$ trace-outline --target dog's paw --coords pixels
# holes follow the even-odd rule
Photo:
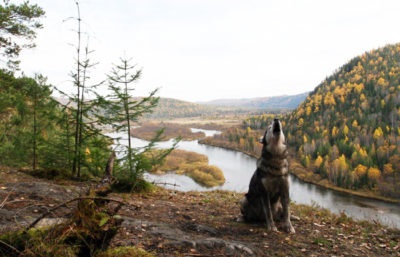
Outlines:
[[[241,216],[237,218],[236,221],[237,222],[241,223],[245,222],[245,220],[243,216]]]
[[[269,225],[266,226],[266,227],[268,231],[277,232],[278,231],[277,227],[273,224]]]
[[[290,222],[289,222],[285,224],[284,224],[282,229],[286,232],[292,234],[296,233],[295,232],[295,229],[294,228]]]

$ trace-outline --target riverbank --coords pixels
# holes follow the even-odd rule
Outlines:
[[[300,218],[292,221],[297,234],[289,234],[282,232],[268,232],[262,224],[249,224],[236,221],[240,214],[238,203],[244,194],[224,191],[200,192],[182,192],[155,187],[154,191],[128,194],[112,193],[108,198],[125,203],[118,213],[122,221],[121,226],[110,242],[110,246],[114,251],[113,257],[122,256],[122,247],[134,248],[144,256],[314,256],[397,256],[400,248],[400,230],[390,229],[372,222],[358,222],[344,215],[335,215],[324,209],[291,203],[291,214]],[[0,212],[9,214],[0,216],[0,234],[24,227],[47,210],[80,195],[79,192],[85,191],[89,185],[68,181],[53,181],[40,179],[12,170],[0,171],[0,197],[2,203]],[[61,211],[53,214],[52,219],[68,218],[73,205],[69,205]],[[0,256],[17,256],[9,254],[14,250],[0,243]]]
[[[318,175],[308,170],[301,165],[299,161],[295,158],[293,153],[291,153],[289,161],[290,167],[290,173],[297,177],[300,180],[304,182],[313,184],[321,187],[339,192],[348,194],[369,199],[377,200],[386,202],[391,203],[400,203],[400,199],[395,199],[382,196],[376,194],[372,191],[356,191],[343,188],[335,186],[326,179],[323,179]],[[214,142],[210,140],[205,141],[203,140],[199,140],[199,144],[203,144],[212,146],[216,147],[220,147],[228,150],[240,152],[254,158],[260,158],[255,153],[243,151],[237,147],[233,147],[229,144],[221,144]]]
[[[253,152],[241,150],[240,147],[223,140],[216,141],[214,140],[210,140],[210,137],[204,138],[205,133],[199,132],[193,133],[191,128],[196,127],[196,124],[168,123],[147,123],[134,130],[134,135],[139,138],[148,140],[158,130],[164,127],[167,129],[168,133],[164,140],[175,138],[180,136],[187,140],[198,140],[198,143],[211,146],[218,147],[229,150],[240,152],[254,158],[258,158],[260,155]],[[392,203],[400,203],[400,199],[395,199],[386,197],[379,195],[372,191],[362,190],[364,191],[356,191],[338,187],[331,183],[327,180],[320,177],[302,166],[293,153],[291,153],[289,162],[290,164],[290,172],[300,180],[309,183],[328,189],[360,197]],[[219,128],[223,129],[225,127],[221,124],[215,124],[213,125],[209,123],[207,126],[213,129]],[[203,129],[204,124],[200,125]]]
[[[340,192],[370,199],[378,200],[390,203],[400,203],[400,200],[398,199],[389,198],[375,194],[373,191],[356,191],[343,188],[335,186],[326,179],[323,179],[318,175],[308,170],[302,166],[298,160],[292,157],[290,161],[290,172],[302,181],[323,187],[327,189],[334,190]]]

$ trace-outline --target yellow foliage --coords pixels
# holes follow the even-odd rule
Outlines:
[[[388,163],[384,165],[383,168],[383,173],[386,175],[391,175],[393,172],[394,171],[393,166],[391,163]]]
[[[378,85],[384,87],[386,87],[388,85],[388,81],[387,83],[386,80],[382,77],[380,77],[377,82]]]
[[[338,134],[339,130],[335,125],[332,129],[332,137],[334,137]]]
[[[304,160],[304,166],[308,168],[310,165],[310,155],[307,155]]]
[[[356,82],[362,79],[362,76],[359,74],[357,72],[351,80],[352,82]]]
[[[330,92],[328,92],[325,96],[324,100],[324,104],[328,106],[330,105],[335,106],[336,104],[336,102],[332,93]]]
[[[336,159],[332,162],[332,166],[339,170],[343,172],[347,172],[348,171],[348,167],[345,156],[342,154],[341,156]]]
[[[252,130],[249,126],[246,128],[246,133],[249,134],[253,131]]]
[[[362,83],[355,85],[354,89],[356,93],[360,94],[364,88],[364,84]]]
[[[377,181],[381,176],[381,171],[379,169],[372,167],[371,166],[368,170],[368,178],[372,181]]]
[[[341,87],[336,87],[334,90],[334,96],[338,97],[339,96],[344,96],[345,94],[345,88]]]
[[[90,149],[87,147],[86,146],[85,153],[87,160],[87,162],[90,163],[92,162],[91,153]]]
[[[319,168],[323,162],[323,158],[319,155],[318,156],[314,162],[314,166],[317,168]]]
[[[342,171],[346,171],[348,170],[348,166],[346,160],[346,158],[344,154],[343,154],[338,158],[339,162],[339,166]]]
[[[368,168],[365,166],[361,164],[359,164],[354,170],[354,172],[358,178],[359,178],[365,175],[366,173]]]
[[[348,135],[349,129],[347,125],[345,125],[343,129],[343,131],[344,135]]]
[[[382,109],[383,108],[384,108],[386,104],[384,99],[381,99],[380,104]]]
[[[310,115],[312,110],[310,106],[307,106],[306,109],[306,115],[309,116]]]
[[[361,148],[360,147],[359,153],[361,157],[367,157],[368,155],[367,151],[365,150],[367,149]]]
[[[304,113],[304,109],[300,107],[299,107],[296,114],[298,116],[296,117],[301,117]]]
[[[301,127],[302,127],[304,123],[304,119],[302,118],[301,117],[298,121],[298,126]]]
[[[375,139],[378,139],[382,137],[383,135],[383,130],[379,127],[376,129],[375,130],[373,134],[373,138]]]

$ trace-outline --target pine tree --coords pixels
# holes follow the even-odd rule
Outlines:
[[[126,135],[125,139],[119,137],[115,139],[118,141],[118,147],[123,149],[119,154],[123,156],[118,160],[121,164],[119,171],[117,167],[115,174],[120,181],[125,181],[128,185],[128,187],[135,188],[142,178],[143,173],[157,163],[163,160],[168,153],[174,148],[177,142],[169,149],[159,152],[159,155],[151,159],[144,154],[151,150],[154,146],[156,142],[160,140],[162,130],[158,132],[148,145],[140,150],[132,145],[132,133],[133,124],[143,115],[147,113],[151,113],[153,109],[158,105],[159,98],[155,96],[158,90],[154,90],[146,97],[133,97],[134,85],[139,79],[141,75],[141,69],[136,69],[136,65],[131,65],[129,60],[121,57],[119,65],[115,65],[108,77],[108,84],[110,93],[105,100],[106,115],[103,119],[104,123],[112,126],[116,132],[122,133]],[[122,140],[127,140],[127,144],[121,143]]]
[[[76,69],[70,73],[73,80],[73,85],[76,90],[75,94],[70,95],[57,89],[63,96],[68,98],[69,102],[65,107],[67,112],[65,117],[68,131],[65,135],[66,143],[69,153],[72,174],[78,178],[82,177],[81,176],[82,169],[85,165],[87,170],[93,169],[92,164],[87,163],[86,156],[86,150],[90,148],[90,144],[94,144],[103,149],[107,148],[104,142],[99,127],[100,122],[96,119],[97,117],[93,110],[99,110],[99,101],[88,99],[87,95],[97,95],[96,90],[98,86],[103,84],[103,82],[93,84],[89,84],[89,70],[94,68],[95,64],[88,58],[91,53],[88,46],[82,47],[83,42],[81,37],[82,33],[81,26],[82,21],[79,3],[75,1],[77,8],[77,17],[73,18],[77,23],[77,41],[75,46],[76,54],[75,64]],[[73,141],[70,147],[69,137],[73,134]]]
[[[31,48],[36,45],[32,42],[36,35],[36,30],[42,28],[42,24],[38,20],[46,13],[36,4],[31,5],[28,0],[19,5],[11,4],[9,0],[3,0],[0,6],[0,55],[8,57],[7,66],[13,70],[18,69],[19,62],[17,58],[23,48]]]

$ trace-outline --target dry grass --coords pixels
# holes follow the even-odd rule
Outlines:
[[[190,177],[199,184],[203,186],[210,187],[218,186],[224,184],[225,180],[222,170],[215,166],[208,164],[208,158],[204,155],[193,152],[175,149],[167,156],[163,164],[159,166],[154,167],[152,173],[161,173],[173,171],[178,174],[186,175]]]

